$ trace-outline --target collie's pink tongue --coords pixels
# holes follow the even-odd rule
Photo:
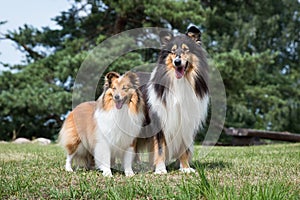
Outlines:
[[[184,68],[182,67],[178,67],[180,68],[176,68],[175,73],[177,79],[179,79],[183,77],[185,72]]]
[[[117,109],[121,109],[123,105],[123,101],[116,101],[115,104]]]

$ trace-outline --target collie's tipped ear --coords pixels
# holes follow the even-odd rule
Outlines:
[[[106,74],[105,79],[105,84],[104,86],[105,88],[110,87],[111,84],[113,80],[120,77],[120,75],[116,72],[110,72]]]
[[[124,76],[124,77],[128,77],[130,81],[133,85],[135,89],[139,88],[140,84],[139,83],[139,79],[137,75],[134,73],[129,71],[125,73]]]
[[[173,37],[172,33],[168,31],[161,31],[159,34],[161,44],[163,45],[161,46],[165,46]]]
[[[193,40],[198,44],[201,45],[201,32],[196,26],[192,25],[193,26],[189,26],[187,31],[186,34],[189,37]]]

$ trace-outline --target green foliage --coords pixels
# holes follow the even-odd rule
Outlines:
[[[296,1],[275,1],[265,0],[260,2],[222,1],[210,1],[206,6],[208,9],[205,25],[206,34],[205,38],[208,52],[212,57],[216,65],[221,72],[225,84],[228,103],[226,125],[229,126],[255,128],[261,129],[284,130],[295,132],[300,132],[300,130],[294,125],[299,123],[300,118],[294,115],[299,112],[299,92],[300,69],[298,65],[299,61],[299,46],[300,16],[299,11],[300,7],[300,3]]]
[[[276,2],[269,0],[255,2],[235,0],[231,1],[185,1],[147,1],[125,0],[109,1],[93,0],[89,1],[75,0],[72,7],[54,18],[60,29],[53,30],[48,27],[38,29],[29,25],[25,25],[14,31],[9,31],[2,36],[15,42],[20,50],[26,55],[25,65],[8,66],[13,72],[3,72],[0,76],[0,139],[9,139],[19,136],[34,137],[41,136],[54,138],[57,133],[65,115],[71,108],[73,86],[78,70],[85,59],[90,55],[89,51],[114,34],[130,29],[144,27],[163,27],[185,32],[187,26],[191,23],[198,25],[202,31],[202,41],[214,65],[219,69],[225,83],[228,107],[227,112],[226,126],[279,130],[294,132],[300,132],[299,120],[300,106],[300,76],[299,59],[300,3],[296,1],[281,0]],[[111,64],[111,58],[122,50],[124,45],[135,45],[136,41],[125,40],[111,44],[111,48],[105,48],[96,52],[107,57],[102,61],[109,64],[105,71],[114,70],[121,73],[133,68],[144,64],[156,62],[157,51],[153,50],[146,51],[140,50],[128,53],[115,60]],[[87,73],[87,78],[100,80],[95,99],[101,91],[103,78],[97,73]],[[91,67],[100,63],[94,62]]]

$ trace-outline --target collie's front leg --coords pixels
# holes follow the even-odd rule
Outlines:
[[[112,173],[110,168],[111,154],[109,146],[106,142],[99,142],[95,145],[94,156],[96,167],[96,169],[98,169],[102,171],[103,176],[105,176],[112,177]]]
[[[190,159],[191,155],[191,153],[189,149],[187,149],[180,157],[179,159],[180,163],[180,169],[178,169],[182,172],[187,173],[195,173],[195,169],[191,168],[189,164]]]
[[[133,176],[134,174],[134,173],[132,169],[132,163],[134,159],[135,155],[134,146],[130,146],[125,152],[124,154],[124,158],[123,162],[124,170],[126,176]]]
[[[154,136],[154,158],[155,174],[166,174],[167,172],[165,163],[166,159],[166,143],[164,138],[162,132],[161,132]]]
[[[75,155],[75,153],[71,154],[67,154],[66,162],[65,166],[65,170],[71,172],[73,172],[72,166],[72,162],[73,158]]]

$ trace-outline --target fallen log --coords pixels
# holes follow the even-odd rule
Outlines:
[[[279,132],[262,130],[248,129],[238,128],[240,129],[230,128],[224,128],[225,133],[230,136],[237,137],[256,137],[266,139],[276,140],[285,141],[296,142],[300,142],[300,134],[291,133],[287,132]]]

